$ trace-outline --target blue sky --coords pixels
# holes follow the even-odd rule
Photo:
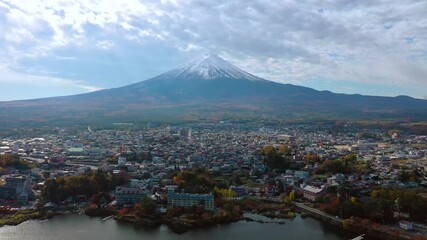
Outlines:
[[[144,80],[181,65],[193,58],[206,53],[215,53],[246,71],[261,77],[278,82],[289,83],[335,92],[390,96],[406,95],[427,99],[427,2],[402,0],[390,1],[356,1],[352,0],[320,1],[313,5],[313,1],[239,0],[228,1],[130,0],[125,1],[103,0],[55,1],[30,0],[0,0],[0,101],[68,95],[121,86]]]

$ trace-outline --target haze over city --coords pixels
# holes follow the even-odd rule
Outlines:
[[[214,53],[251,74],[273,81],[310,87],[319,90],[328,90],[339,93],[356,93],[370,95],[391,96],[406,95],[418,98],[425,98],[427,86],[427,22],[425,18],[427,3],[422,1],[327,1],[314,4],[302,1],[141,1],[11,1],[1,0],[0,6],[0,85],[2,90],[1,101],[69,95],[128,85],[153,77],[206,53]]]

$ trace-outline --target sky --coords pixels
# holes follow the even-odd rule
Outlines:
[[[180,66],[191,59],[207,53],[214,53],[246,71],[269,80],[342,93],[389,96],[406,95],[418,98],[427,98],[427,1],[391,0],[326,0],[322,1],[240,0],[193,1],[167,0],[128,0],[124,1],[110,0],[0,0],[0,101],[69,95],[122,86],[148,79],[169,70]]]

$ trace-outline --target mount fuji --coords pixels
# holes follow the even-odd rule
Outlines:
[[[264,79],[257,77],[242,70],[214,54],[205,54],[204,56],[194,59],[190,61],[182,67],[172,70],[161,75],[158,77],[167,78],[196,79],[202,79],[206,80],[219,78],[222,77],[238,79],[243,79],[251,81],[265,81]]]
[[[318,91],[310,88],[287,84],[283,84],[260,78],[242,70],[214,54],[209,54],[192,60],[181,67],[169,71],[150,79],[126,86],[89,93],[70,96],[18,101],[0,102],[0,123],[7,125],[48,124],[62,125],[78,123],[82,124],[119,121],[130,122],[159,121],[165,122],[172,121],[189,121],[205,119],[248,118],[252,119],[261,118],[293,119],[297,118],[366,119],[382,118],[393,119],[427,119],[427,101],[404,96],[390,97],[365,96],[357,94],[338,94],[327,91]]]

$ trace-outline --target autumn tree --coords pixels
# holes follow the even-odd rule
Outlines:
[[[291,191],[288,197],[284,199],[284,201],[287,205],[288,204],[295,200],[295,191]]]
[[[187,170],[180,172],[175,173],[173,177],[173,181],[179,186],[180,190],[183,190],[188,193],[208,193],[212,191],[213,181],[211,175],[203,169],[199,168],[195,168],[197,169]]]
[[[230,189],[223,189],[216,187],[214,187],[214,193],[215,193],[219,196],[227,198],[231,198],[236,197],[236,192]]]
[[[308,153],[305,157],[305,163],[308,164],[312,164],[316,162],[319,162],[320,160],[320,156],[318,154],[312,153]]]
[[[287,155],[290,151],[289,147],[285,145],[280,145],[278,150],[279,154],[283,155]]]
[[[111,198],[110,194],[109,194],[105,192],[99,192],[101,193],[96,193],[90,198],[90,202],[93,204],[95,204],[99,207],[98,208],[111,202],[112,199]]]
[[[42,196],[51,201],[59,203],[69,197],[74,196],[83,195],[88,198],[97,193],[101,192],[105,192],[113,190],[116,186],[124,184],[126,178],[121,178],[121,176],[113,176],[109,174],[97,172],[90,172],[86,175],[63,177],[59,177],[55,179],[47,179],[42,190]]]
[[[27,170],[35,167],[35,164],[31,163],[28,162],[22,159],[19,155],[15,154],[3,154],[5,155],[0,155],[0,167],[2,170],[0,173],[5,169],[10,167],[21,170]]]

